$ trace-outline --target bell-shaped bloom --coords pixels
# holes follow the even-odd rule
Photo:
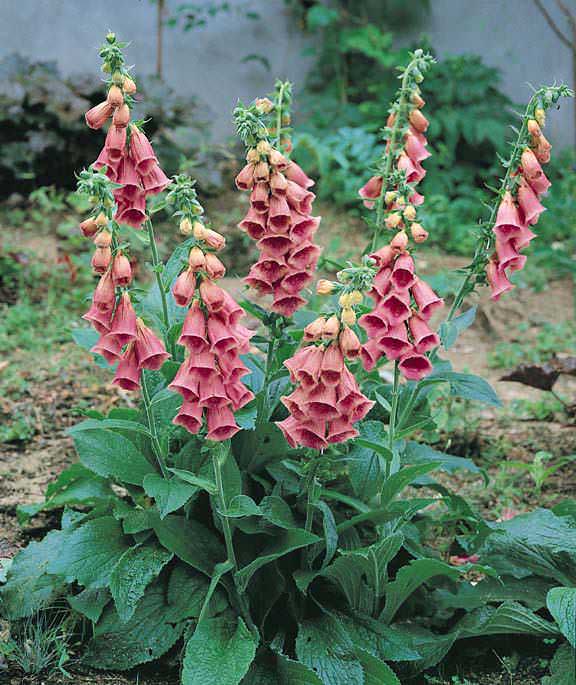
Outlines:
[[[278,171],[274,171],[270,177],[269,183],[272,194],[276,196],[280,196],[284,197],[286,194],[288,184],[288,180],[282,172]]]
[[[112,277],[115,285],[121,287],[126,287],[131,283],[132,277],[132,271],[130,262],[126,256],[119,252],[114,258],[112,269]]]
[[[321,364],[320,377],[321,382],[328,386],[335,386],[340,382],[341,376],[344,366],[344,359],[343,354],[340,348],[337,344],[331,344],[325,348]]]
[[[300,425],[296,432],[296,436],[297,442],[305,447],[317,450],[322,450],[326,448],[328,443],[325,438],[326,426],[326,421],[308,421]]]
[[[297,295],[303,289],[310,284],[313,279],[313,275],[309,272],[305,270],[289,270],[287,274],[282,278],[280,286],[282,290],[291,295]]]
[[[399,358],[408,351],[411,347],[408,337],[405,322],[396,326],[390,327],[386,334],[377,341],[380,348],[389,360],[395,360]]]
[[[405,150],[408,157],[415,162],[420,162],[431,156],[431,153],[426,149],[425,144],[421,137],[416,135],[411,130],[406,134],[405,141]]]
[[[188,363],[185,361],[179,368],[173,380],[168,387],[181,394],[185,401],[197,403],[199,399],[199,392],[200,381],[198,375],[191,370]]]
[[[177,305],[180,306],[187,306],[194,295],[196,287],[196,277],[193,271],[189,268],[183,271],[177,278],[174,283],[172,289],[172,294]]]
[[[417,133],[423,133],[427,130],[429,123],[427,119],[419,109],[415,109],[410,112],[409,119],[410,125],[414,128]]]
[[[333,444],[343,442],[356,437],[360,434],[358,432],[353,425],[346,417],[340,417],[328,423],[327,438],[327,442]]]
[[[106,101],[100,103],[86,112],[85,117],[86,124],[91,128],[97,130],[102,128],[113,112],[113,106]]]
[[[235,182],[238,189],[244,191],[249,190],[253,187],[254,183],[254,165],[248,162],[238,174],[235,179]]]
[[[145,325],[140,319],[137,319],[137,335],[135,343],[135,348],[138,358],[140,368],[155,370],[159,370],[163,364],[170,356],[166,351],[163,343],[150,328]]]
[[[518,209],[510,192],[507,190],[499,206],[493,230],[497,237],[501,240],[505,241],[518,235],[521,231],[522,221]]]
[[[206,436],[208,440],[221,441],[229,439],[240,430],[235,421],[234,416],[230,408],[224,407],[211,408],[206,410],[208,432]]]
[[[383,353],[376,339],[369,339],[363,346],[361,352],[361,359],[363,366],[366,371],[371,371],[376,365]]]
[[[120,198],[125,202],[119,201],[119,210],[115,218],[119,222],[138,229],[147,218],[146,211],[146,199],[144,193],[131,195],[130,198],[124,196]]]
[[[139,130],[136,126],[130,126],[130,151],[137,171],[140,175],[145,176],[153,171],[154,167],[158,164],[157,159],[151,144],[143,132]]]
[[[392,270],[391,281],[395,289],[400,290],[412,287],[415,282],[415,269],[414,262],[411,256],[407,254],[403,254],[398,257],[395,262]]]
[[[146,195],[155,195],[164,191],[171,181],[166,175],[157,163],[148,174],[142,176],[142,182]]]
[[[273,311],[283,316],[288,317],[292,316],[299,308],[306,304],[306,300],[300,296],[280,291],[276,293],[273,301],[271,307]]]
[[[258,212],[251,206],[246,216],[238,225],[239,228],[244,231],[254,240],[258,240],[263,237],[266,231],[266,218],[265,214]]]
[[[178,344],[185,346],[191,353],[195,354],[209,350],[209,344],[207,336],[205,316],[197,300],[195,300],[190,308],[184,320],[181,334],[178,340]]]
[[[268,182],[270,178],[270,167],[266,161],[260,161],[255,163],[254,168],[254,181],[258,183],[259,182]]]
[[[432,364],[426,356],[415,351],[410,351],[403,356],[399,363],[399,369],[400,371],[406,379],[416,381],[420,380],[430,374],[433,369]]]
[[[106,174],[110,180],[117,183],[120,163],[112,161],[109,154],[109,151],[105,146],[101,151],[98,157],[93,164],[94,169],[100,170],[104,167],[106,167]]]
[[[284,362],[284,366],[289,370],[291,379],[293,383],[297,382],[301,383],[304,387],[312,387],[318,382],[323,355],[321,348],[311,345],[302,348],[292,357]]]
[[[227,326],[218,318],[214,316],[209,316],[207,324],[208,336],[214,352],[219,355],[223,354],[235,348],[238,343]]]
[[[226,293],[218,286],[208,279],[203,279],[199,289],[202,300],[210,313],[218,313],[224,308],[226,301]]]
[[[292,181],[305,189],[312,187],[315,183],[311,178],[309,178],[299,165],[292,161],[290,161],[284,172],[285,175],[288,180]]]
[[[421,224],[417,222],[413,222],[410,226],[410,231],[414,242],[418,244],[426,241],[428,237],[429,233],[425,230]]]
[[[372,284],[372,288],[369,293],[370,297],[372,297],[376,303],[379,303],[388,295],[392,288],[392,279],[391,281],[392,270],[388,267],[380,268],[373,280]]]
[[[545,211],[545,207],[540,202],[537,195],[525,179],[521,178],[518,190],[517,197],[519,206],[522,211],[525,221],[528,225],[532,225],[536,224],[541,213]]]
[[[291,266],[300,269],[307,269],[315,267],[322,250],[318,245],[314,244],[309,241],[304,241],[294,248],[291,253],[288,260]]]
[[[389,245],[390,247],[396,255],[402,254],[405,252],[408,245],[408,235],[404,230],[400,230],[392,239]]]
[[[236,326],[245,314],[244,310],[240,307],[231,295],[227,291],[223,290],[223,296],[224,302],[219,312],[219,316],[230,326]]]
[[[104,274],[110,265],[112,260],[112,253],[110,247],[98,247],[95,251],[91,259],[91,266],[94,272],[98,274]]]
[[[256,183],[253,188],[250,197],[251,208],[258,213],[262,213],[267,212],[269,205],[269,189],[267,183]]]
[[[517,237],[512,240],[517,250],[523,249],[529,245],[532,240],[536,237],[536,234],[530,230],[527,226],[523,226],[520,233]]]
[[[206,408],[226,407],[230,402],[224,386],[224,384],[220,376],[215,374],[199,384],[199,405]]]
[[[102,334],[96,344],[91,348],[91,352],[101,355],[109,364],[113,364],[119,361],[122,356],[122,346],[118,341],[117,337],[108,333],[109,334]]]
[[[289,204],[297,211],[302,214],[310,214],[312,210],[312,203],[316,196],[311,192],[306,190],[292,181],[288,181],[286,192],[286,198]]]
[[[282,196],[272,195],[269,201],[269,221],[272,230],[280,232],[286,232],[290,229],[291,213],[290,208],[285,197]]]
[[[332,420],[338,417],[339,413],[337,407],[337,397],[335,385],[330,386],[319,383],[308,394],[304,410],[306,417],[316,420]]]
[[[119,299],[111,324],[110,335],[115,337],[119,343],[121,347],[137,338],[137,318],[128,293],[124,292]]]
[[[218,361],[219,369],[226,384],[236,384],[244,376],[248,375],[250,372],[243,363],[236,352],[232,353],[229,353],[219,356]]]
[[[514,287],[507,278],[505,271],[501,269],[495,260],[490,260],[487,265],[486,270],[487,279],[491,289],[491,300],[498,301],[502,294],[506,293]]]
[[[130,121],[130,110],[127,104],[124,103],[115,109],[112,118],[112,123],[117,126],[122,127],[127,126]]]
[[[289,416],[282,421],[276,423],[284,435],[285,438],[289,445],[293,449],[297,447],[297,434],[300,423],[293,416]]]
[[[497,239],[496,242],[496,251],[500,269],[504,270],[509,269],[513,271],[520,270],[524,267],[526,260],[526,256],[519,254],[517,247],[515,245],[513,240],[507,241],[501,241]]]
[[[544,173],[540,164],[533,151],[528,148],[526,148],[522,154],[521,159],[521,168],[523,176],[534,191],[538,195],[545,193],[549,188],[551,184]]]
[[[408,323],[414,344],[414,348],[417,353],[423,354],[435,348],[440,344],[440,340],[437,334],[431,330],[426,321],[421,317],[415,314],[409,319]]]
[[[390,326],[395,326],[405,321],[409,318],[411,313],[410,306],[410,296],[407,290],[393,290],[386,296],[378,308],[378,312]],[[413,292],[417,284],[413,286]]]
[[[416,184],[420,182],[426,176],[426,171],[419,162],[413,161],[406,153],[402,152],[398,158],[397,165],[398,170],[405,172],[407,183]]]
[[[226,271],[224,264],[220,260],[215,254],[211,253],[207,253],[205,260],[205,269],[210,279],[216,280],[221,278],[225,275]]]
[[[116,372],[112,383],[125,390],[132,391],[138,390],[140,386],[140,379],[141,369],[136,349],[135,343],[130,343],[118,364]]]
[[[214,249],[218,251],[224,248],[226,242],[224,236],[216,231],[211,229],[203,228],[201,239],[208,245]]]
[[[265,234],[257,243],[258,248],[268,255],[276,257],[281,257],[287,254],[293,246],[293,243],[291,239],[288,235],[282,233],[276,234],[270,233],[272,234]]]
[[[344,326],[339,337],[339,345],[343,355],[349,359],[354,359],[359,358],[362,346],[358,337],[354,331],[348,326]]]
[[[185,400],[181,408],[176,416],[173,420],[174,424],[179,425],[183,427],[192,434],[196,434],[201,430],[203,421],[203,409],[194,401],[189,401]]]
[[[358,191],[361,198],[364,198],[364,205],[368,208],[372,208],[374,205],[374,200],[378,199],[382,193],[383,183],[383,177],[379,175],[371,177],[363,187]]]
[[[393,248],[389,245],[385,245],[385,246],[374,252],[369,255],[371,259],[373,259],[377,266],[381,269],[390,265],[391,265],[395,258],[395,252]]]
[[[423,279],[418,279],[412,287],[411,291],[420,313],[423,318],[428,320],[436,310],[442,308],[444,304],[443,299],[437,296],[430,286]]]
[[[218,373],[218,369],[215,356],[212,352],[203,352],[194,355],[189,358],[188,365],[190,372],[197,378],[204,382],[211,378]]]
[[[105,334],[109,332],[110,328],[113,306],[109,309],[104,310],[99,307],[93,301],[87,312],[81,317],[90,323],[96,331],[101,334]]]
[[[102,275],[97,285],[93,295],[93,304],[99,309],[103,311],[112,311],[115,304],[115,287],[112,278],[111,270],[109,270],[104,274]]]
[[[290,235],[293,240],[298,242],[305,241],[311,241],[319,226],[321,217],[303,216],[291,209],[291,228]]]
[[[98,231],[99,227],[94,218],[90,217],[79,224],[80,229],[84,237],[91,237],[95,235]]]
[[[237,411],[245,406],[255,398],[253,394],[242,382],[237,382],[233,383],[225,383],[225,390],[234,410]]]
[[[359,325],[365,330],[369,338],[380,338],[386,333],[389,327],[388,319],[381,311],[373,310],[372,312],[368,312],[360,317],[358,321]]]
[[[105,142],[105,148],[107,149],[110,160],[114,163],[119,163],[124,155],[126,146],[126,128],[113,125],[111,125],[108,131]]]

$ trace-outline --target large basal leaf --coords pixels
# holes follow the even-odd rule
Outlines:
[[[75,611],[85,616],[91,621],[95,623],[99,620],[105,607],[111,599],[109,590],[106,588],[100,588],[96,589],[86,589],[76,595],[67,598],[70,607]]]
[[[294,529],[298,528],[298,524],[289,505],[281,498],[275,495],[264,497],[258,505],[251,497],[244,495],[240,495],[233,498],[225,515],[230,518],[261,517],[266,522],[284,529]]]
[[[385,473],[385,461],[383,457],[371,448],[354,443],[347,456],[349,478],[355,493],[365,500],[371,499],[381,488]],[[365,421],[360,424],[360,437],[371,442],[383,444],[385,437],[384,427],[380,421]]]
[[[150,522],[159,541],[165,548],[196,569],[210,576],[216,564],[225,560],[225,552],[223,546],[216,536],[207,528],[195,521],[187,519],[183,516],[169,515],[162,520],[150,512]]]
[[[182,671],[182,685],[206,685],[214,683],[220,685],[238,685],[246,674],[255,656],[258,640],[239,617],[236,622],[226,618],[215,618],[202,621],[186,645]]]
[[[332,616],[325,615],[319,618],[302,623],[299,627],[296,643],[296,653],[299,660],[314,671],[325,685],[364,685],[365,679],[362,665],[356,656],[356,647],[340,623]]]
[[[437,635],[414,623],[402,623],[394,626],[399,636],[403,638],[406,648],[412,649],[420,655],[419,659],[405,663],[404,670],[409,674],[414,675],[422,671],[432,667],[439,663],[451,649],[457,637],[457,633],[453,632],[442,635]]]
[[[357,614],[353,617],[341,615],[337,616],[344,626],[349,636],[358,649],[365,650],[382,660],[389,661],[415,661],[420,658],[420,654],[409,646],[404,636],[397,631],[395,627],[387,625],[378,620],[366,615]]]
[[[576,682],[576,651],[571,648],[569,644],[563,644],[556,652],[550,664],[550,676],[542,678],[541,685],[574,685]]]
[[[365,685],[401,685],[400,681],[392,669],[385,663],[365,650],[358,648],[356,653],[364,671],[365,681]]]
[[[421,585],[433,577],[442,575],[455,579],[461,574],[457,569],[437,559],[417,559],[399,570],[394,581],[386,585],[386,602],[385,607],[379,618],[386,623],[390,623],[397,611],[407,598]]]
[[[290,450],[279,428],[273,423],[264,423],[257,426],[255,430],[243,431],[236,434],[232,440],[232,449],[238,463],[242,469],[254,473],[260,471],[268,464],[286,458]]]
[[[120,523],[111,516],[104,516],[87,522],[75,529],[67,536],[66,543],[62,547],[58,556],[50,561],[48,568],[49,573],[62,575],[68,582],[76,581],[83,586],[93,588],[100,588],[108,586],[113,569],[120,559],[130,546],[130,539],[124,535]]]
[[[437,463],[438,469],[451,473],[460,469],[467,470],[471,472],[481,474],[486,482],[487,478],[485,470],[477,466],[472,460],[457,456],[450,455],[436,450],[425,444],[418,443],[413,441],[408,441],[401,458],[403,463],[416,465],[426,463]]]
[[[460,373],[452,371],[443,371],[430,377],[430,381],[437,381],[442,380],[449,383],[451,395],[465,399],[479,401],[489,405],[498,407],[501,406],[501,402],[494,390],[487,381],[480,377],[472,374]]]
[[[146,494],[154,499],[161,518],[181,508],[192,497],[199,492],[199,488],[175,477],[176,478],[167,479],[158,474],[148,474],[143,480],[143,486]]]
[[[245,589],[254,573],[260,568],[269,563],[281,557],[294,551],[319,542],[321,539],[314,534],[301,529],[292,529],[278,535],[276,539],[262,550],[259,556],[253,561],[239,570],[236,576],[239,582],[240,588]]]
[[[162,582],[158,581],[148,587],[143,597],[138,604],[132,617],[127,623],[122,620],[111,603],[105,610],[102,617],[94,629],[94,636],[88,644],[82,661],[86,664],[100,669],[127,670],[137,665],[155,660],[171,648],[181,636],[185,626],[184,622],[173,621],[173,607],[167,603],[166,590]]]
[[[145,476],[156,472],[154,467],[129,439],[108,429],[96,428],[91,428],[87,430],[76,427],[69,431],[72,437],[81,462],[90,470],[103,477],[111,477],[125,483],[141,486]]]
[[[165,565],[171,560],[173,555],[164,548],[156,544],[145,544],[128,549],[119,560],[111,574],[110,583],[110,590],[115,603],[117,612],[121,620],[126,621],[132,617],[139,601],[143,596],[147,586],[157,577]]]
[[[575,650],[576,648],[576,588],[559,587],[550,590],[547,596],[547,607],[558,625],[561,631]]]
[[[541,637],[555,637],[560,633],[555,625],[543,619],[521,604],[509,601],[496,608],[487,606],[477,610],[464,617],[457,627],[458,638],[505,634],[523,634]]]
[[[62,577],[48,574],[48,568],[51,562],[58,558],[66,544],[70,533],[61,531],[51,531],[41,542],[32,542],[15,556],[7,574],[7,581],[0,589],[0,609],[3,616],[12,619],[24,618],[49,605],[64,590],[65,584]]]

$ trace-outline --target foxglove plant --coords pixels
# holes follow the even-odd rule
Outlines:
[[[542,111],[570,92],[561,87],[537,90],[525,114],[491,218],[481,228],[476,254],[438,336],[428,322],[442,302],[416,274],[414,247],[427,237],[415,214],[423,198],[416,191],[427,153],[420,83],[432,60],[418,50],[412,55],[384,132],[386,144],[377,172],[360,193],[374,211],[372,244],[358,265],[343,266],[334,281],[318,280],[322,311],[305,311],[305,288],[312,282],[319,252],[312,240],[320,219],[311,216],[310,178],[290,159],[290,84],[278,82],[274,96],[235,110],[236,123],[250,153],[236,185],[251,192],[251,207],[240,227],[258,241],[259,257],[246,282],[272,295],[271,311],[248,301],[238,305],[224,287],[223,235],[210,227],[192,180],[178,175],[168,184],[138,123],[128,128],[135,85],[124,66],[121,44],[110,34],[101,53],[108,78],[106,100],[88,113],[87,122],[96,130],[112,119],[100,160],[79,175],[79,190],[91,199],[93,210],[80,229],[96,243],[91,265],[100,278],[86,317],[96,331],[79,331],[81,343],[115,367],[114,383],[127,391],[141,390],[141,405],[94,413],[70,431],[81,462],[71,466],[50,486],[45,502],[20,510],[22,519],[63,506],[62,527],[24,549],[15,558],[0,592],[1,615],[17,622],[66,602],[75,643],[83,642],[83,663],[101,669],[126,670],[161,657],[182,641],[181,683],[355,685],[397,683],[439,663],[457,640],[484,635],[517,633],[555,638],[564,630],[532,611],[545,605],[548,585],[576,583],[565,560],[573,550],[573,527],[562,514],[535,512],[528,536],[515,520],[501,525],[496,534],[456,495],[428,475],[435,469],[477,468],[474,464],[409,440],[415,430],[434,426],[428,391],[433,384],[449,383],[450,393],[498,404],[491,387],[475,376],[448,371],[437,359],[440,337],[446,349],[465,324],[455,316],[465,296],[484,280],[495,249],[500,273],[519,264],[517,253],[542,209],[535,197],[546,188],[531,155],[544,163],[549,150],[533,120],[543,124]],[[167,189],[155,207],[172,212],[183,240],[164,265],[159,259],[146,195]],[[155,283],[146,293],[134,285],[126,224],[148,230],[137,234],[150,247]],[[441,505],[464,532],[442,556],[436,545]],[[375,371],[384,355],[396,365],[391,389]],[[262,323],[266,336],[243,326],[244,308]],[[433,489],[435,497],[409,497],[405,486]],[[290,316],[298,310],[308,323],[302,330]],[[546,542],[533,545],[533,531],[544,530]],[[556,587],[547,608],[558,617],[556,596]],[[388,244],[379,245],[384,229],[395,232]],[[421,611],[422,599],[439,612]],[[526,601],[528,580],[534,597]],[[375,304],[367,310],[365,293]]]

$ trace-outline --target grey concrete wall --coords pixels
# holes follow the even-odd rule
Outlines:
[[[290,79],[302,85],[310,61],[302,53],[308,44],[289,15],[283,0],[232,0],[233,6],[256,9],[263,18],[259,21],[246,20],[239,12],[219,15],[205,27],[185,34],[178,29],[165,29],[165,77],[185,94],[198,94],[214,112],[215,136],[219,137],[231,132],[230,112],[238,98],[248,100],[271,89],[275,75]],[[0,0],[0,25],[3,29],[0,44],[0,57],[16,50],[34,59],[55,59],[64,73],[91,72],[97,77],[99,66],[97,48],[108,29],[114,29],[119,36],[133,41],[128,53],[129,61],[137,65],[137,73],[154,72],[156,7],[148,0]],[[525,102],[530,94],[526,81],[538,85],[543,82],[571,81],[571,59],[569,50],[560,44],[531,0],[431,0],[432,9],[425,30],[441,56],[469,52],[481,54],[486,62],[503,70],[503,90],[517,102]],[[573,142],[573,104],[564,104],[561,111],[550,116],[550,136],[556,144],[567,145]],[[242,65],[240,59],[251,53],[263,53],[270,61],[271,73],[253,61]],[[542,0],[563,28],[567,24],[552,0]],[[182,0],[166,0],[169,7],[179,5]],[[564,1],[576,11],[576,0]]]

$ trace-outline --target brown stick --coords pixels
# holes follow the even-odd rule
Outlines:
[[[157,0],[157,40],[156,63],[156,75],[161,81],[163,77],[163,21],[165,5],[165,0]]]

